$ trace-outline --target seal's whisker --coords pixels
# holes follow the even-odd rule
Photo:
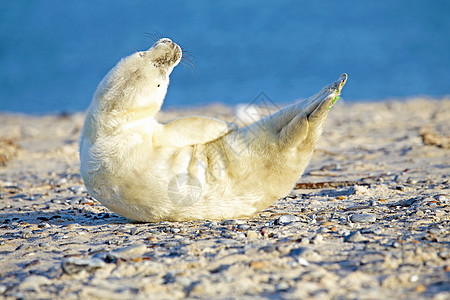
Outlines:
[[[151,33],[147,32],[145,32],[145,36],[149,38],[155,43],[162,38],[162,34],[155,30]]]
[[[194,58],[194,55],[188,52],[182,50],[183,52],[183,56],[188,56],[186,57]]]
[[[182,59],[180,60],[183,60],[190,63],[194,65],[197,63],[192,57],[188,57],[184,56],[180,58]]]
[[[147,32],[146,31],[145,36],[149,38],[155,43],[157,42],[155,41],[157,41],[155,36],[152,34]]]
[[[193,67],[197,70],[196,66],[195,65],[186,63],[187,62],[180,61],[181,64],[185,67],[189,69],[190,69],[191,72],[194,73],[194,71],[192,67]]]
[[[183,46],[179,45],[183,53],[190,53],[190,50],[187,48]]]
[[[181,62],[187,65],[192,65],[190,66],[196,67],[196,64],[193,62],[189,60],[185,59],[182,58],[180,62]]]
[[[191,66],[197,70],[197,67],[195,63],[186,59],[181,58],[183,59],[180,61],[184,66],[188,66],[190,68]]]
[[[194,72],[192,68],[191,67],[184,64],[181,64],[186,68],[187,68],[191,71],[192,75]]]
[[[195,57],[191,54],[188,52],[187,53],[182,51],[182,58],[183,58],[190,61],[195,62]]]

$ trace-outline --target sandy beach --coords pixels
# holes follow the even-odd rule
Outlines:
[[[84,118],[84,113],[58,116],[35,116],[0,114],[0,298],[11,299],[337,299],[450,299],[450,189],[450,99],[418,99],[348,103],[338,101],[330,113],[322,136],[307,170],[289,196],[249,219],[209,221],[133,223],[109,211],[86,192],[79,174],[78,141]],[[159,118],[165,122],[181,115],[199,113],[235,122],[236,118],[232,108],[216,105],[200,109],[163,112]]]

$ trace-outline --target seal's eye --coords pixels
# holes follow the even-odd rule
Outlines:
[[[158,84],[157,87],[160,87],[160,84]]]

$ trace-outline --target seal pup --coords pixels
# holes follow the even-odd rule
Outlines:
[[[304,170],[311,157],[330,108],[339,95],[348,75],[342,75],[339,80],[324,88],[317,94],[301,102],[289,106],[248,126],[240,128],[231,123],[208,117],[193,116],[176,119],[168,124],[160,124],[155,118],[162,105],[169,83],[169,75],[182,58],[182,49],[168,38],[159,39],[149,50],[137,52],[121,60],[105,77],[98,86],[87,114],[80,141],[81,176],[89,193],[104,205],[116,213],[131,220],[144,222],[197,220],[204,219],[226,219],[250,216],[288,194]]]

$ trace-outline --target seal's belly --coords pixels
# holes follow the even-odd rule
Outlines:
[[[92,195],[103,204],[117,213],[131,218],[130,210],[146,211],[146,214],[162,215],[179,207],[183,207],[198,201],[202,198],[207,187],[207,162],[206,153],[201,146],[188,146],[180,148],[174,147],[151,147],[145,140],[135,144],[127,143],[118,143],[119,138],[114,141],[101,141],[98,145],[82,147],[81,152],[82,162],[81,171],[83,179],[88,190]],[[115,143],[114,151],[104,152],[105,144]]]

